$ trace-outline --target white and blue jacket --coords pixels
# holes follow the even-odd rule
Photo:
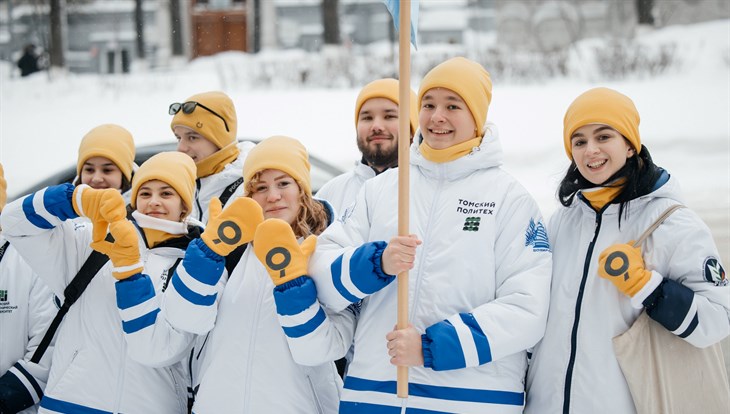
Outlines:
[[[58,309],[54,304],[52,293],[21,257],[12,245],[5,245],[6,241],[0,232],[0,411],[18,412],[28,414],[37,412],[37,404],[40,400],[47,382],[53,348],[53,343],[48,347],[43,357],[38,364],[30,362],[34,353]]]
[[[320,199],[327,200],[338,214],[343,213],[355,200],[358,193],[366,181],[376,176],[376,171],[360,160],[353,170],[344,173],[332,179],[323,185],[319,190],[316,195]]]
[[[636,240],[670,206],[682,203],[676,179],[664,173],[655,190],[630,202],[618,226],[619,204],[610,204],[597,213],[579,193],[569,207],[561,208],[551,217],[548,228],[554,248],[550,311],[544,338],[535,348],[528,375],[527,413],[636,413],[632,397],[613,350],[612,339],[628,330],[645,307],[648,315],[676,335],[697,347],[705,347],[716,343],[730,334],[730,287],[709,229],[693,211],[684,207],[676,211],[643,243],[642,252],[646,268],[662,278],[662,284],[638,308],[608,280],[599,277],[597,272],[599,256],[609,246]]]
[[[516,180],[500,168],[502,153],[494,125],[488,125],[485,137],[469,154],[451,162],[437,163],[426,160],[418,150],[418,140],[411,146],[410,199],[410,230],[424,242],[417,249],[415,265],[409,274],[409,320],[421,332],[425,366],[410,368],[409,397],[405,402],[407,413],[521,413],[524,402],[524,380],[527,364],[526,350],[543,336],[548,306],[551,262],[550,248],[539,209],[530,195]],[[346,214],[344,222],[333,224],[321,235],[309,269],[316,284],[319,300],[337,312],[362,299],[362,306],[354,337],[354,356],[345,379],[340,413],[401,413],[401,401],[396,395],[396,367],[390,364],[385,337],[396,325],[397,291],[393,276],[382,273],[381,256],[388,240],[397,235],[397,170],[390,170],[366,182],[351,211]]]
[[[249,245],[228,278],[224,266],[224,259],[211,250],[199,239],[190,244],[184,260],[177,270],[165,295],[165,318],[176,331],[195,333],[204,338],[204,348],[195,350],[194,358],[201,358],[199,372],[196,376],[196,396],[193,412],[198,414],[227,413],[334,413],[337,409],[341,382],[331,358],[325,363],[305,365],[296,363],[289,350],[287,338],[279,324],[273,294],[274,286],[265,268],[258,260]]]
[[[128,353],[118,309],[111,261],[107,262],[92,280],[85,291],[70,309],[58,331],[48,383],[38,413],[151,413],[187,413],[185,382],[188,375],[183,364],[178,363],[162,368],[152,368],[135,361]],[[24,259],[62,302],[65,288],[91,253],[91,224],[69,219],[77,218],[70,202],[74,188],[69,184],[47,188],[6,205],[1,217],[3,233],[13,244]],[[146,277],[152,281],[155,290],[161,290],[165,284],[168,271],[185,252],[181,248],[165,247],[148,249],[140,236],[140,251]]]

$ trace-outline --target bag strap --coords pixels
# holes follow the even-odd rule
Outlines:
[[[6,241],[1,247],[0,245],[0,262],[1,262],[10,243],[8,242],[10,241]]]
[[[223,191],[219,197],[222,206],[225,206],[227,202],[233,194],[243,182],[243,177],[240,177],[235,181],[227,186]]]
[[[40,343],[36,349],[31,359],[32,363],[39,363],[50,344],[62,320],[70,308],[78,299],[85,290],[94,277],[109,260],[109,257],[95,250],[88,256],[88,257],[76,275],[64,290],[64,302],[49,326]],[[113,238],[109,233],[106,238],[106,241],[112,242]]]
[[[681,204],[675,204],[677,205],[670,206],[663,214],[658,217],[654,223],[645,230],[637,240],[633,243],[633,247],[639,247],[671,214],[677,210],[686,207]]]

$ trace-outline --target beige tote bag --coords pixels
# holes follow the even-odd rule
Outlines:
[[[686,413],[719,414],[730,414],[730,386],[720,343],[704,348],[697,348],[671,333],[643,311],[628,331],[613,338],[614,352],[628,384],[638,414],[682,414]],[[666,211],[639,239],[634,245],[638,246],[672,213],[683,205],[675,205]]]

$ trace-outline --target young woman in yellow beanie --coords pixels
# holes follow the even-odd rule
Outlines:
[[[77,175],[74,185],[85,184],[96,189],[115,188],[125,193],[130,189],[134,168],[135,146],[131,133],[123,127],[113,124],[104,124],[94,128],[84,136],[79,146],[77,162]]]
[[[37,274],[45,280],[55,295],[63,300],[66,287],[95,249],[107,256],[108,262],[103,261],[84,292],[68,312],[57,334],[50,374],[40,408],[41,413],[100,412],[155,413],[186,413],[186,365],[181,362],[188,354],[167,355],[167,360],[150,367],[149,360],[158,356],[142,352],[138,344],[151,336],[160,306],[156,295],[166,289],[170,275],[183,256],[190,240],[200,235],[200,228],[188,225],[186,218],[191,210],[195,183],[195,165],[189,157],[176,151],[154,155],[139,168],[132,181],[132,217],[127,219],[126,204],[118,190],[113,188],[98,190],[82,184],[76,187],[70,184],[52,186],[17,200],[7,206],[1,216],[3,232]],[[80,216],[88,218],[91,224],[70,220]],[[105,240],[108,231],[113,237],[113,242]]]
[[[231,200],[243,194],[241,171],[246,154],[254,145],[250,142],[237,143],[237,117],[233,101],[224,92],[212,91],[193,95],[183,102],[172,103],[168,110],[172,117],[171,128],[178,142],[177,150],[190,156],[197,165],[197,174],[195,200],[193,206],[192,217],[204,223],[208,220],[207,216],[209,203],[212,198],[219,198],[224,206]]]
[[[730,334],[730,289],[709,229],[692,210],[682,208],[673,213],[638,247],[633,244],[668,208],[681,203],[678,184],[668,172],[654,164],[647,148],[641,144],[638,111],[630,98],[609,88],[594,88],[577,97],[567,110],[564,120],[564,146],[571,163],[558,189],[558,197],[563,207],[551,217],[548,228],[553,249],[553,273],[550,310],[545,336],[535,348],[527,379],[527,413],[559,412],[568,413],[604,412],[609,413],[636,413],[636,408],[613,347],[612,339],[628,330],[642,311],[673,334],[697,347],[708,347]]]
[[[522,413],[528,349],[542,337],[547,314],[551,264],[549,247],[538,206],[524,188],[501,168],[502,153],[495,126],[486,120],[491,94],[491,79],[482,65],[464,58],[453,58],[435,67],[423,78],[419,91],[419,130],[410,149],[410,225],[411,237],[397,237],[398,172],[392,169],[366,182],[350,213],[328,228],[320,237],[309,268],[316,283],[318,299],[333,311],[342,310],[354,303],[362,303],[354,338],[354,356],[346,374],[339,412],[343,413],[400,412],[405,404],[408,410],[431,412]],[[409,329],[395,330],[397,301],[395,275],[409,269]],[[396,395],[396,366],[409,366],[409,399],[400,400]],[[332,334],[331,349],[342,345]]]
[[[201,239],[191,244],[166,293],[166,317],[172,334],[191,333],[200,335],[192,360],[195,397],[193,413],[247,413],[270,412],[293,413],[336,413],[340,383],[333,361],[312,367],[296,364],[287,345],[287,337],[279,325],[273,284],[267,272],[267,259],[258,256],[259,246],[267,246],[268,240],[251,242],[264,224],[272,222],[281,227],[265,232],[269,237],[281,237],[292,243],[291,252],[300,251],[298,239],[318,234],[329,224],[332,214],[327,204],[314,200],[311,195],[310,168],[307,151],[298,140],[282,136],[275,136],[263,140],[249,154],[243,168],[246,196],[238,198],[222,211],[220,201],[215,199],[211,202],[209,223]],[[234,269],[226,269],[224,258],[240,246],[247,247]],[[288,273],[287,263],[307,264],[305,258],[291,256],[282,262],[277,258],[277,274]],[[308,237],[300,249],[311,251],[314,240]]]

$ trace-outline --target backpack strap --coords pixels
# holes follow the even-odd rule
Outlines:
[[[9,245],[9,241],[7,241],[1,246],[0,247],[0,261],[1,261],[5,254]]]
[[[49,326],[40,343],[36,349],[31,359],[32,363],[39,363],[51,342],[61,322],[71,306],[76,302],[94,277],[109,260],[109,257],[95,250],[93,250],[76,275],[64,290],[64,302]],[[109,233],[105,239],[110,242],[114,239]]]
[[[222,206],[225,206],[227,202],[238,188],[243,182],[243,177],[240,177],[235,181],[227,186],[223,191],[219,197]]]
[[[229,279],[232,272],[239,262],[249,243],[244,244],[239,246],[226,256],[225,257],[225,267],[227,271]]]

